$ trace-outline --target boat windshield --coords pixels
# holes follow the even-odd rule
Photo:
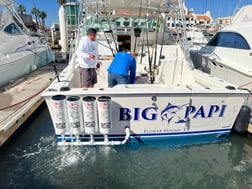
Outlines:
[[[88,29],[92,27],[93,28],[97,29],[98,32],[106,32],[110,30],[110,27],[116,33],[124,31],[131,31],[126,29],[136,28],[134,27],[146,28],[149,30],[155,30],[158,26],[158,30],[162,30],[161,25],[162,27],[162,22],[161,20],[157,27],[157,18],[153,16],[154,17],[146,17],[148,18],[142,17],[134,16],[129,17],[128,15],[123,16],[115,15],[113,16],[109,15],[109,20],[105,17],[98,17],[94,15],[93,17],[89,17],[86,22],[83,31],[83,35],[85,35]]]
[[[11,35],[18,35],[23,34],[22,28],[22,24],[18,22],[17,18],[15,17],[13,13],[7,6],[1,5],[0,6],[0,30],[1,30]]]
[[[0,29],[2,30],[4,27],[12,22],[13,22],[13,16],[11,12],[6,6],[0,5]]]
[[[237,33],[231,32],[218,32],[208,43],[207,45],[209,46],[220,47],[230,48],[237,49],[245,50],[249,50],[251,49],[248,43],[245,38],[241,35]]]

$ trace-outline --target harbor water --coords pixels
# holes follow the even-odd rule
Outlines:
[[[230,138],[220,142],[201,144],[179,145],[172,146],[164,143],[159,145],[130,145],[115,147],[61,147],[57,145],[50,117],[46,107],[42,106],[12,138],[8,142],[0,151],[0,189],[6,189],[10,188],[27,189],[33,188],[40,189],[102,189],[124,188],[143,189],[153,188],[164,189],[189,189],[193,188],[206,189],[252,189],[252,137],[242,137],[232,134]]]

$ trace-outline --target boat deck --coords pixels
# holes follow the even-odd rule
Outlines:
[[[1,89],[0,96],[0,146],[2,146],[15,131],[21,126],[44,101],[40,94],[47,88],[55,76],[54,70],[53,68],[53,64],[48,64],[48,65],[37,70],[21,78],[11,82],[11,83]],[[57,64],[57,68],[60,72],[67,65],[65,64]]]

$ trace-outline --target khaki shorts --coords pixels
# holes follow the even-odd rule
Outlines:
[[[82,87],[88,87],[93,85],[97,83],[97,76],[96,69],[94,68],[80,68],[81,83]]]

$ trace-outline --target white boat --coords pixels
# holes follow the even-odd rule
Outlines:
[[[162,17],[153,16],[160,12],[168,10],[177,11],[183,16],[183,0],[161,1],[161,4],[155,0],[106,0],[102,1],[90,0],[81,0],[80,4],[85,12],[84,16],[80,14],[80,18],[84,18],[79,27],[77,42],[89,27],[95,27],[100,31],[98,35],[98,42],[101,67],[97,69],[98,75],[98,84],[92,89],[81,89],[79,66],[75,55],[73,55],[68,65],[60,75],[60,82],[56,79],[43,94],[46,100],[50,113],[59,145],[120,145],[130,142],[142,142],[159,140],[174,139],[178,142],[185,139],[195,138],[215,140],[228,135],[234,124],[240,110],[248,96],[246,91],[237,89],[229,83],[215,77],[210,76],[198,70],[194,70],[191,61],[186,37],[182,37],[176,45],[164,45],[157,42],[158,36],[164,32]],[[137,56],[137,85],[119,85],[112,88],[107,88],[107,68],[111,61],[112,54],[110,50],[115,51],[116,47],[129,49],[133,51],[136,38],[133,25],[135,16],[129,15],[127,23],[124,16],[103,16],[99,13],[105,10],[111,12],[116,9],[121,9],[126,6],[128,10],[142,10],[146,16],[140,16],[138,28],[141,28],[140,37],[137,38],[136,50]],[[108,21],[112,19],[111,26],[115,17],[123,22],[124,26],[120,24],[120,28],[113,28],[113,33],[102,32],[102,28],[109,27]],[[150,59],[152,50],[157,52],[156,62],[154,57]],[[160,27],[153,32],[153,24]],[[98,25],[98,21],[106,22]],[[148,33],[149,40],[145,41]]]
[[[204,35],[203,31],[197,30],[190,30],[186,32],[187,37],[190,47],[190,49],[198,49],[207,44],[208,43],[207,39]]]
[[[241,8],[236,14],[232,20],[231,24],[227,26],[223,29],[218,32],[205,46],[198,50],[191,51],[192,58],[195,64],[195,67],[209,73],[213,76],[221,78],[242,88],[252,89],[252,37],[251,33],[252,25],[252,5],[248,5]]]
[[[37,68],[47,64],[47,63],[52,61],[53,58],[50,50],[48,46],[43,44],[38,37],[34,37],[30,36],[28,32],[21,19],[15,11],[15,9],[13,1],[5,0],[0,0],[0,87],[6,84],[10,81],[18,78],[32,71]]]

